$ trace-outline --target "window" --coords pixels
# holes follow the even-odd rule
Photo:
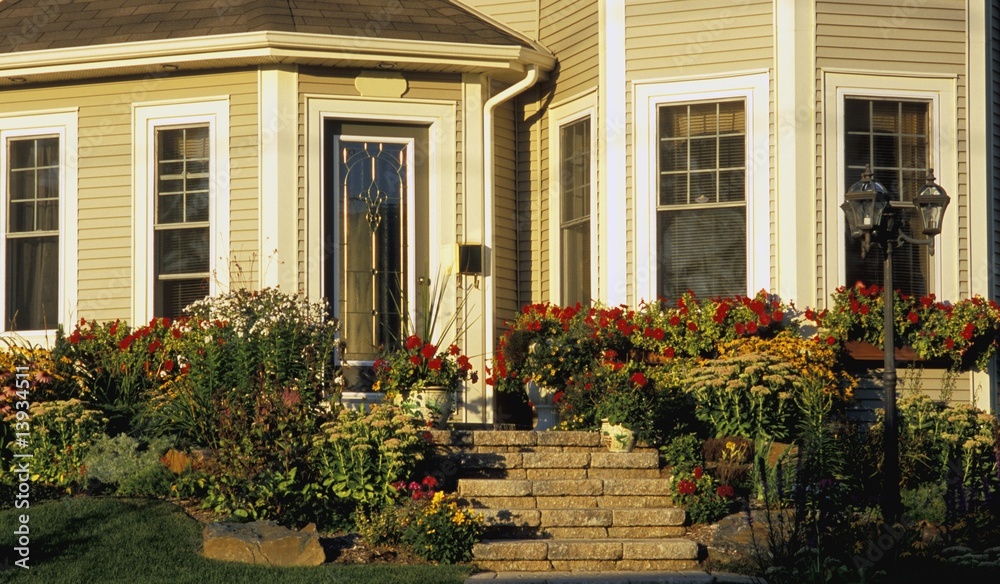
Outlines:
[[[143,323],[154,317],[176,317],[190,303],[228,288],[228,273],[230,208],[229,203],[229,102],[223,99],[138,104],[134,106],[134,166],[133,213],[134,269],[132,322]]]
[[[846,98],[844,102],[844,184],[850,185],[859,180],[866,164],[872,165],[874,178],[888,190],[894,202],[903,207],[903,230],[913,237],[923,237],[918,231],[921,222],[910,202],[924,184],[930,164],[930,104],[926,101]],[[930,258],[927,246],[905,245],[893,250],[893,285],[905,294],[924,295],[929,292]],[[861,242],[846,236],[846,277],[848,285],[858,281],[879,285],[883,282],[884,252],[879,246],[873,246],[866,258],[862,259],[860,253]]]
[[[181,315],[187,305],[208,295],[210,266],[209,211],[211,164],[208,125],[156,129],[154,238],[154,315],[174,317]]]
[[[742,295],[771,287],[771,233],[769,169],[769,74],[761,73],[667,82],[636,83],[635,105],[634,274],[635,301],[664,297],[673,301],[689,290],[699,297]]]
[[[60,136],[15,137],[7,141],[6,212],[5,321],[6,329],[16,331],[54,329],[59,321],[59,211],[61,191]]]
[[[743,100],[661,106],[658,113],[659,144],[658,153],[659,166],[656,211],[657,278],[656,291],[659,297],[676,299],[689,290],[703,298],[743,294],[747,292],[746,123],[746,108]]]
[[[591,196],[592,192],[591,177],[591,122],[589,117],[561,127],[559,131],[559,188],[560,287],[561,291],[559,302],[564,305],[589,305],[592,298],[591,277]]]

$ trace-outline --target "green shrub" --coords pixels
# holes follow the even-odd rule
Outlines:
[[[402,520],[403,516],[401,508],[394,505],[388,505],[378,508],[360,508],[355,515],[355,527],[365,545],[374,547],[398,545],[402,541],[403,530]]]
[[[672,466],[675,473],[690,472],[696,467],[704,465],[704,458],[702,454],[702,441],[696,434],[685,434],[674,437],[671,441],[660,448],[660,452],[668,465]]]
[[[928,483],[915,488],[901,490],[901,498],[904,509],[904,515],[908,521],[915,524],[921,521],[926,521],[938,525],[945,524],[947,513],[945,502],[946,486],[942,483]]]
[[[125,497],[146,496],[168,496],[171,483],[172,475],[160,459],[170,445],[169,440],[165,438],[155,439],[146,445],[129,436],[123,434],[112,438],[104,435],[93,444],[84,461],[86,470],[85,475],[89,488],[100,490],[109,490],[116,495]]]

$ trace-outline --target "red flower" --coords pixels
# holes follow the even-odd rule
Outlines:
[[[428,363],[428,368],[433,371],[440,371],[442,364],[442,360],[439,358],[432,358]]]
[[[816,313],[813,309],[807,309],[805,312],[805,318],[811,321],[816,321],[817,314]]]
[[[852,297],[849,302],[850,309],[852,313],[857,313],[859,312],[860,304],[856,299]]]
[[[693,321],[689,321],[687,324],[687,329],[690,331],[697,331],[698,329],[697,325]]]
[[[634,384],[640,387],[644,387],[647,383],[647,379],[645,375],[641,372],[636,371],[630,378],[630,381]]]
[[[665,335],[665,331],[658,327],[653,329],[653,338],[658,341],[663,339]]]
[[[422,364],[422,359],[419,355],[414,355],[409,358],[410,363],[414,365],[418,366]]]
[[[955,342],[953,339],[949,338],[945,340],[945,346],[947,350],[950,350],[954,348]]]
[[[921,305],[925,308],[928,308],[934,304],[934,296],[923,296],[920,300]]]
[[[415,335],[411,335],[406,339],[405,344],[405,348],[408,350],[413,350],[417,348],[421,345],[423,341],[419,337]]]
[[[703,476],[703,471],[702,467],[695,467],[693,471],[693,474],[696,480],[700,480]]]
[[[758,330],[758,327],[757,323],[751,321],[751,322],[747,323],[746,328],[746,332],[752,335],[752,334],[756,334]]]
[[[671,326],[677,326],[680,324],[680,320],[679,316],[675,315],[670,318],[669,322]]]
[[[746,332],[744,324],[740,323],[737,323],[734,325],[734,329],[737,335],[742,335]]]
[[[866,304],[866,305],[861,306],[859,311],[862,315],[866,315],[870,313],[870,306]]]
[[[431,359],[436,354],[437,348],[429,343],[426,343],[421,349],[421,353],[423,357],[427,359]]]
[[[69,343],[74,344],[78,344],[81,339],[81,334],[77,328],[67,339]]]
[[[836,340],[832,335],[827,337],[826,342],[827,344],[832,346],[836,344]]]
[[[664,350],[664,354],[667,358],[671,358],[671,359],[675,357],[675,352],[674,348],[670,347],[669,347]]]
[[[116,320],[111,326],[109,329],[109,335],[114,336],[115,336],[118,328],[119,324],[120,321]]]
[[[153,353],[157,350],[162,346],[162,343],[158,340],[154,340],[153,342],[148,345],[147,349],[149,353]]]
[[[171,360],[166,360],[163,364],[163,369],[168,372],[169,372],[173,370],[175,365],[173,361]]]
[[[720,485],[716,490],[717,495],[722,498],[731,498],[734,494],[734,488],[729,485]]]
[[[564,390],[559,390],[554,394],[553,399],[553,403],[557,404],[561,402],[563,398],[565,393]]]
[[[466,355],[460,355],[457,361],[459,368],[466,371],[470,370],[472,367],[470,360]]]
[[[910,322],[914,324],[918,323],[919,319],[919,317],[917,313],[913,311],[910,311],[907,316],[907,318]]]
[[[134,340],[133,335],[128,335],[122,339],[119,343],[119,347],[121,351],[127,351]]]
[[[759,317],[759,322],[760,326],[769,326],[771,323],[771,318],[765,314],[764,314]]]
[[[682,480],[678,482],[677,488],[680,495],[693,495],[696,491],[697,488],[695,483],[691,481],[687,480]]]
[[[180,329],[174,328],[172,329],[171,330],[171,334],[175,339],[179,339],[182,335]]]
[[[974,334],[975,330],[974,324],[970,322],[966,324],[961,334],[963,338],[967,341],[971,340]]]
[[[448,348],[448,350],[449,354],[454,355],[458,355],[460,354],[460,350],[458,346],[454,344],[451,344]]]
[[[165,317],[161,320],[163,326],[166,328],[171,326],[172,322],[171,318]]]
[[[181,365],[180,370],[181,374],[186,374],[190,369],[190,365],[186,363]]]
[[[429,489],[433,489],[437,487],[439,483],[438,483],[437,479],[432,476],[428,475],[420,482]]]

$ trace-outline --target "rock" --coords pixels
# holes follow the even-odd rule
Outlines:
[[[790,509],[772,511],[770,515],[772,528],[768,528],[768,513],[762,510],[752,510],[752,530],[746,513],[742,512],[730,515],[720,520],[711,546],[720,551],[748,556],[752,555],[757,551],[764,552],[769,546],[769,537],[786,538],[793,530],[794,510]]]
[[[952,557],[965,555],[973,552],[971,548],[964,546],[954,546],[943,549],[940,554],[945,557]]]
[[[251,523],[242,524],[232,523],[213,523],[207,526],[203,532],[204,540],[203,554],[205,558],[262,565],[283,566],[316,566],[325,562],[325,556],[315,524],[310,524],[298,531],[283,527],[272,521],[256,521]]]

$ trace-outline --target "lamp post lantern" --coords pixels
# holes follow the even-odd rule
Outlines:
[[[845,195],[845,201],[842,205],[850,234],[854,239],[863,239],[861,254],[864,259],[873,242],[881,246],[885,251],[883,288],[884,320],[884,365],[883,369],[884,409],[884,446],[882,511],[885,521],[897,522],[901,515],[899,454],[898,449],[898,421],[896,409],[896,382],[894,326],[892,263],[893,249],[907,243],[915,245],[928,245],[930,253],[934,253],[933,237],[940,233],[944,213],[950,200],[943,188],[936,184],[933,169],[929,169],[925,185],[912,201],[920,217],[923,239],[914,238],[901,231],[900,208],[894,206],[885,188],[874,179],[871,167],[867,165],[860,180],[852,185]]]

